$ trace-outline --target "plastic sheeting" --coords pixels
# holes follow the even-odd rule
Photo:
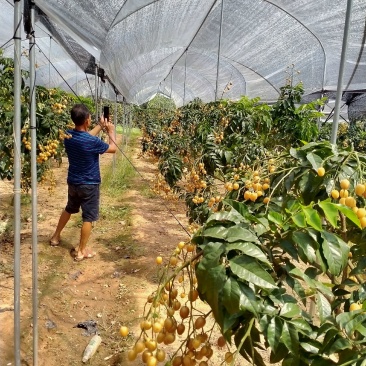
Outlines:
[[[206,102],[218,98],[237,99],[244,95],[251,97],[259,96],[264,101],[270,102],[277,99],[280,87],[290,78],[304,83],[306,94],[335,91],[337,84],[347,0],[267,0],[111,0],[107,2],[96,0],[35,0],[36,5],[42,12],[38,18],[84,70],[90,71],[90,62],[95,59],[115,86],[128,102],[142,104],[158,92],[173,98],[179,106],[197,97]],[[347,91],[366,91],[366,55],[364,50],[366,34],[366,0],[354,0],[353,4],[348,47],[344,76],[344,86]],[[65,69],[75,67],[65,63]],[[223,15],[221,24],[221,9],[223,5]]]

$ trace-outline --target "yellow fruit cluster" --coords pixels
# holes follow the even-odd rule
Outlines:
[[[192,170],[186,174],[185,175],[185,188],[187,192],[194,192],[197,190],[203,190],[207,188],[207,183],[202,179],[205,174],[207,173],[204,167],[204,163],[199,163],[198,167],[198,171],[194,168],[190,169]]]
[[[59,129],[59,138],[62,142],[64,139],[68,139],[71,138],[71,135],[67,133],[65,133],[65,131],[61,129]]]
[[[270,179],[267,177],[263,179],[259,176],[259,171],[254,171],[251,180],[249,179],[245,181],[245,184],[244,199],[247,200],[254,202],[260,197],[264,195],[265,193],[270,187],[269,182],[270,184]],[[269,197],[264,197],[263,201],[266,205],[269,201]]]
[[[22,143],[24,144],[26,149],[30,151],[31,151],[31,137],[28,138],[28,139],[24,136],[22,139]]]
[[[64,110],[68,107],[64,104],[58,103],[54,103],[52,106],[52,108],[54,112],[55,113],[60,114],[64,112]]]
[[[346,206],[351,208],[356,213],[358,218],[359,218],[361,227],[364,228],[366,227],[366,209],[363,207],[358,207],[356,198],[350,195],[350,188],[351,188],[349,179],[342,179],[340,182],[340,190],[334,189],[331,192],[331,197],[335,200],[339,199],[339,203]],[[366,198],[366,184],[360,183],[355,186],[353,191],[355,195],[361,197]]]
[[[44,145],[39,144],[38,147],[41,152],[39,154],[37,158],[37,163],[42,163],[46,161],[51,157],[56,155],[57,151],[57,147],[59,146],[59,141],[55,139],[56,140],[50,140]]]
[[[224,140],[224,133],[222,132],[216,133],[218,132],[214,132],[214,135],[215,143],[219,144],[220,143]]]

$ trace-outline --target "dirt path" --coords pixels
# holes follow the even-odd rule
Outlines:
[[[188,237],[166,210],[166,203],[182,222],[187,225],[182,202],[164,202],[148,193],[147,183],[140,176],[136,176],[122,197],[101,193],[101,218],[93,230],[90,244],[99,254],[93,259],[75,263],[69,251],[77,244],[79,235],[80,215],[74,215],[64,230],[61,245],[53,248],[47,243],[65,204],[67,163],[54,168],[56,188],[50,195],[46,187],[39,186],[38,192],[39,314],[38,322],[39,332],[39,366],[80,365],[83,351],[90,338],[83,335],[84,330],[74,327],[80,322],[95,320],[103,342],[89,364],[96,365],[125,365],[125,351],[134,341],[134,336],[139,334],[138,326],[147,297],[156,288],[157,272],[155,261],[157,254],[168,255],[180,240]],[[0,278],[0,323],[2,329],[0,343],[0,366],[14,365],[13,352],[13,278],[12,274],[13,250],[11,233],[1,235]],[[32,272],[30,208],[29,204],[22,207],[21,272],[21,347],[22,365],[32,365]],[[1,182],[0,220],[11,222],[12,210],[11,203],[12,183]],[[137,157],[139,149],[135,148],[132,160],[145,179],[152,179],[156,168],[150,161]],[[131,335],[124,341],[119,334],[119,329],[122,324],[131,328]],[[101,156],[102,170],[111,165],[111,156]]]

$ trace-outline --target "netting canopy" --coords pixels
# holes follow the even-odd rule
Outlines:
[[[198,97],[206,102],[222,98],[235,100],[244,95],[251,97],[259,96],[263,101],[269,102],[277,99],[280,87],[284,85],[288,77],[303,82],[306,94],[311,95],[335,91],[337,87],[347,4],[345,0],[179,0],[112,0],[107,2],[96,0],[35,0],[38,21],[76,63],[82,72],[94,73],[94,63],[104,70],[106,76],[129,103],[143,104],[158,92],[173,98],[178,106]],[[358,96],[366,91],[366,0],[353,0],[343,83],[344,91],[357,93],[359,103],[366,99]],[[76,67],[60,59],[59,68],[65,67],[65,74],[75,71]],[[85,82],[85,75],[79,75],[78,83]],[[0,0],[3,16],[4,0]]]

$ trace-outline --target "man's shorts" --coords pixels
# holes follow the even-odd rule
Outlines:
[[[92,222],[96,221],[99,217],[99,205],[100,189],[99,184],[78,185],[68,184],[68,201],[65,210],[71,214],[78,213],[81,206],[82,212],[82,216],[83,222]]]

